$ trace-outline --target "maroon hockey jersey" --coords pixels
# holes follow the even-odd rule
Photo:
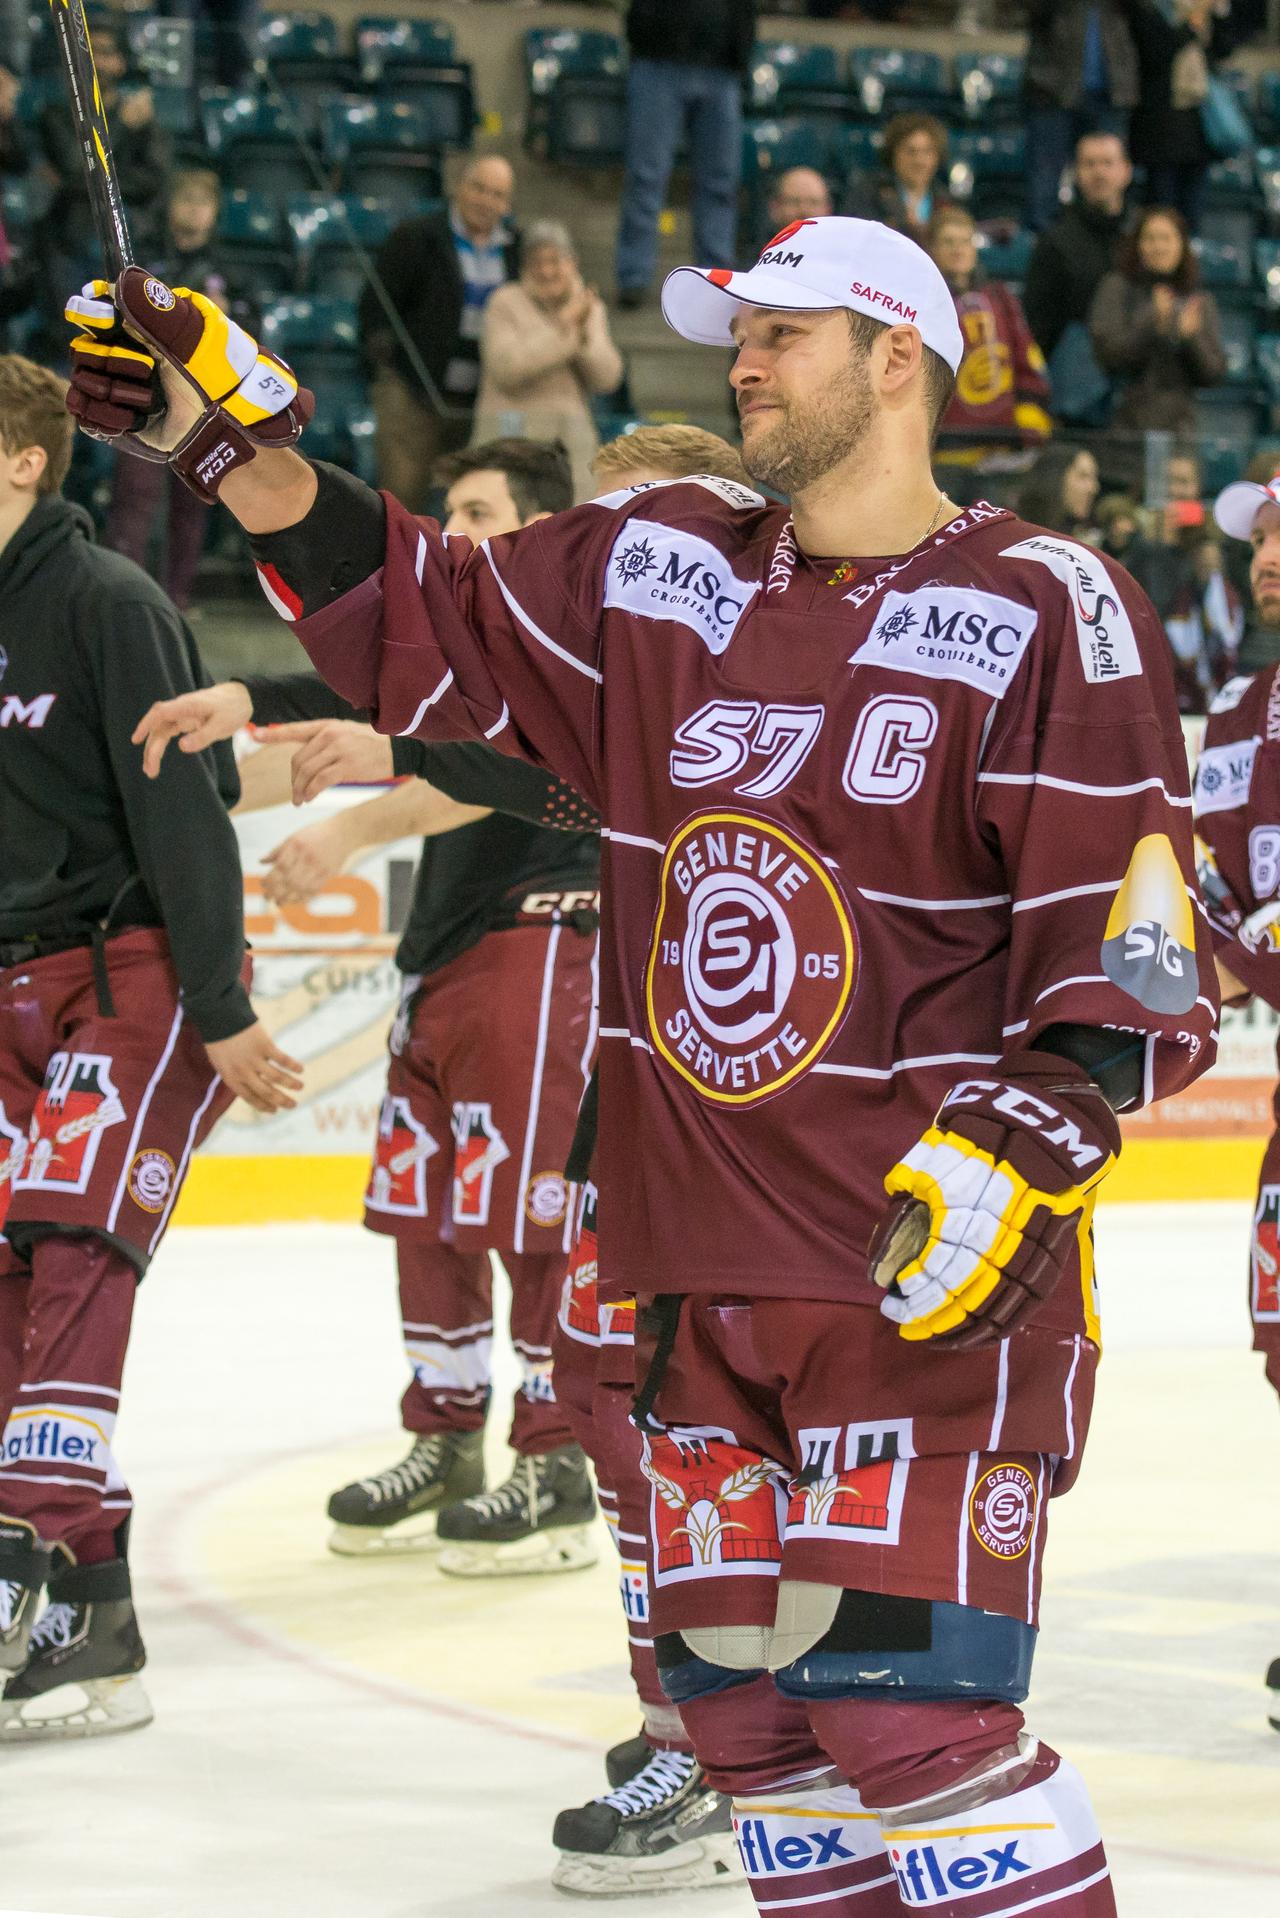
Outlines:
[[[1217,945],[1225,967],[1269,1005],[1280,1008],[1280,666],[1228,681],[1211,706],[1197,766],[1194,790],[1195,831],[1211,857],[1200,856],[1204,891]]]
[[[979,505],[905,556],[854,564],[800,554],[785,512],[744,487],[706,478],[628,489],[474,549],[388,502],[384,569],[295,627],[320,674],[386,732],[475,737],[545,764],[597,805],[604,819],[599,1178],[605,1294],[705,1291],[879,1300],[865,1275],[865,1244],[884,1205],[883,1174],[929,1124],[946,1090],[1058,1022],[1075,1022],[1146,1035],[1145,1097],[1171,1094],[1202,1071],[1213,1055],[1217,1005],[1208,926],[1194,885],[1189,784],[1164,630],[1133,580],[1092,551]],[[1041,1321],[1080,1328],[1081,1287],[1064,1283]]]

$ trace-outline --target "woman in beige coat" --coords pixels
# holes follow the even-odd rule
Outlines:
[[[598,294],[583,285],[568,231],[556,222],[536,222],[525,235],[521,278],[496,290],[486,303],[481,346],[481,378],[472,443],[513,435],[562,441],[570,454],[577,498],[587,499],[594,490],[589,466],[599,444],[587,396],[611,392],[623,378],[623,361],[610,336],[606,311]]]

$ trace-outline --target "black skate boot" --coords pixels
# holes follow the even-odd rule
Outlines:
[[[331,1495],[326,1511],[335,1522],[328,1549],[339,1555],[364,1555],[435,1550],[437,1543],[435,1519],[439,1510],[484,1489],[483,1433],[443,1433],[418,1435],[404,1460],[378,1474],[349,1484]]]
[[[728,1798],[712,1790],[693,1756],[675,1752],[651,1752],[649,1763],[626,1784],[584,1806],[559,1813],[552,1838],[561,1855],[552,1875],[552,1883],[562,1890],[590,1896],[607,1897],[741,1883]]]
[[[554,1573],[591,1566],[599,1554],[590,1528],[596,1509],[587,1461],[581,1448],[573,1443],[541,1456],[517,1456],[511,1477],[499,1487],[449,1507],[440,1514],[437,1531],[442,1547],[440,1570],[458,1577],[475,1577]]]
[[[646,1766],[654,1754],[654,1747],[643,1730],[641,1733],[610,1748],[605,1754],[605,1767],[608,1784],[612,1790],[626,1783]]]
[[[147,1725],[154,1714],[138,1676],[147,1661],[132,1602],[129,1569],[123,1558],[81,1567],[63,1557],[48,1577],[47,1602],[31,1633],[28,1658],[23,1670],[10,1680],[0,1701],[0,1745],[117,1733]]]
[[[1280,1733],[1280,1658],[1272,1660],[1267,1673],[1267,1683],[1269,1691],[1269,1705],[1268,1722],[1273,1730]]]
[[[5,1674],[20,1671],[27,1659],[29,1638],[35,1621],[40,1595],[50,1571],[50,1554],[40,1546],[34,1528],[22,1521],[0,1518],[0,1684]]]

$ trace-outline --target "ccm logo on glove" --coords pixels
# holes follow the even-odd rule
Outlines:
[[[1058,1110],[1024,1089],[993,1079],[973,1079],[958,1083],[945,1102],[947,1107],[988,1102],[991,1111],[1026,1125],[1030,1129],[1042,1132],[1045,1144],[1063,1147],[1071,1163],[1077,1170],[1086,1171],[1101,1161],[1105,1155],[1102,1148],[1085,1140],[1079,1128]],[[1080,1089],[1064,1087],[1063,1091]]]

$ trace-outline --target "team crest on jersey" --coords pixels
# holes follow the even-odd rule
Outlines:
[[[453,1127],[455,1146],[453,1197],[453,1219],[456,1224],[482,1226],[489,1223],[494,1174],[498,1166],[510,1157],[510,1151],[493,1118],[489,1102],[459,1101],[453,1106]]]
[[[1251,1309],[1253,1319],[1258,1322],[1280,1322],[1280,1185],[1268,1184],[1261,1187],[1255,1218],[1251,1254]]]
[[[738,1106],[753,1104],[781,1090],[811,1067],[830,1043],[846,1013],[857,972],[857,943],[851,916],[835,881],[818,855],[768,819],[728,811],[700,814],[679,828],[668,845],[645,982],[650,1037],[665,1062],[708,1101]]]
[[[24,1132],[9,1122],[2,1099],[0,1102],[0,1230],[2,1230],[9,1205],[14,1180],[21,1169],[25,1157],[27,1141]]]
[[[687,1428],[646,1436],[641,1467],[653,1488],[651,1525],[656,1580],[660,1586],[711,1576],[777,1576],[782,1556],[782,1532],[786,1509],[784,1468],[738,1445],[731,1434],[718,1428]]]
[[[1153,1012],[1180,1014],[1190,1010],[1199,991],[1192,909],[1183,877],[1168,836],[1152,833],[1138,841],[1107,918],[1100,957],[1104,975],[1139,1003]]]
[[[537,1227],[550,1229],[563,1224],[568,1208],[568,1186],[562,1174],[552,1169],[532,1175],[526,1185],[523,1204],[526,1217]]]
[[[884,1547],[898,1544],[910,1459],[914,1454],[911,1419],[878,1423],[803,1429],[797,1435],[802,1465],[791,1485],[786,1536],[863,1542]]]
[[[162,1211],[173,1191],[176,1169],[173,1159],[164,1151],[152,1147],[135,1152],[128,1171],[127,1186],[130,1196],[141,1209],[151,1213]]]
[[[124,1120],[125,1111],[111,1077],[111,1056],[99,1053],[57,1052],[50,1059],[44,1083],[32,1116],[25,1165],[12,1180],[13,1190],[45,1190],[82,1194],[87,1190],[105,1129]]]
[[[986,1471],[974,1486],[969,1499],[969,1522],[974,1536],[989,1555],[1004,1560],[1012,1560],[1025,1555],[1035,1534],[1037,1518],[1037,1492],[1035,1479],[1021,1464],[1003,1463]]]
[[[404,1096],[388,1093],[383,1096],[365,1204],[369,1210],[393,1215],[427,1217],[426,1163],[440,1149],[438,1143],[413,1114]]]

